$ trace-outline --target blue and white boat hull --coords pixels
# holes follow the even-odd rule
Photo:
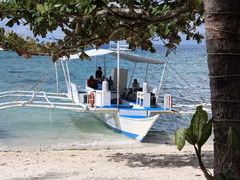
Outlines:
[[[105,113],[95,113],[96,117],[105,123],[111,128],[120,133],[130,137],[139,141],[143,141],[144,137],[146,136],[150,129],[158,118],[160,114],[150,117],[140,116],[123,116],[113,113],[109,114]]]

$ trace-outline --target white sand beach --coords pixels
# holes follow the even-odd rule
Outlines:
[[[136,143],[131,145],[108,147],[98,147],[75,150],[60,150],[38,151],[0,151],[0,179],[3,180],[7,179],[11,180],[50,179],[123,179],[140,179],[173,180],[181,179],[192,180],[205,180],[204,176],[200,169],[192,146],[186,145],[182,151],[178,151],[175,145],[144,143]],[[205,166],[212,172],[213,164],[213,146],[210,144],[204,146],[203,150]]]

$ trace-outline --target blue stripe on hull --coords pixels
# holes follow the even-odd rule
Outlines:
[[[125,135],[131,138],[136,139],[139,135],[132,133],[124,131],[121,130],[113,127],[106,123],[104,123],[108,126],[107,127],[113,130],[118,133]],[[143,138],[139,141],[142,142],[144,138]]]
[[[129,118],[133,118],[137,119],[135,118],[140,119],[145,119],[149,117],[147,116],[142,116],[128,115],[118,115],[121,117]]]
[[[152,107],[144,107],[144,109],[141,109],[133,108],[133,105],[119,105],[118,108],[121,109],[127,110],[138,111],[155,111],[153,110],[157,111],[161,111],[170,110],[169,108],[164,108],[158,107],[160,108]],[[96,108],[117,108],[117,105],[113,104],[110,106],[96,106]]]

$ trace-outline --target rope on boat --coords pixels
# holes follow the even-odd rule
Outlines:
[[[50,149],[54,143],[55,142],[58,140],[59,140],[60,137],[64,134],[65,134],[65,133],[69,128],[72,124],[72,122],[70,122],[66,125],[68,126],[64,126],[66,127],[62,130],[64,131],[61,131],[61,132],[56,135],[58,136],[56,136],[52,139],[52,143],[49,144],[46,148],[46,149]],[[52,120],[51,118],[50,120]]]
[[[72,99],[68,97],[66,93],[47,93],[43,91],[38,91],[41,90],[49,79],[50,77],[50,73],[48,73],[48,75],[43,79],[45,80],[39,80],[33,85],[31,89],[33,91],[11,91],[1,92],[0,94],[0,98],[9,97],[13,97],[17,96],[18,97],[14,100],[9,102],[0,103],[0,109],[4,109],[12,107],[18,107],[22,106],[33,107],[41,107],[51,109],[55,109],[53,108],[60,109],[66,109],[75,111],[79,112],[87,110],[79,104],[74,103],[64,103],[52,102],[48,99],[55,99],[71,101],[72,102]],[[44,101],[34,101],[33,102],[34,98],[45,98],[46,102]],[[30,97],[30,99],[21,101],[21,99],[26,97]],[[50,104],[48,105],[45,104]]]
[[[196,90],[184,79],[186,81],[178,81],[178,82],[183,88],[186,84],[191,87],[189,88],[184,88],[183,94],[182,92],[181,92],[176,88],[174,88],[174,91],[180,96],[175,95],[174,98],[176,98],[180,100],[182,100],[182,102],[187,102],[191,103],[191,105],[187,104],[177,104],[173,105],[173,108],[178,108],[182,109],[183,108],[184,110],[177,111],[174,113],[181,114],[194,114],[195,112],[195,108],[200,105],[202,105],[206,111],[210,113],[211,111],[212,110],[205,108],[211,106],[211,104],[206,103],[205,99],[203,102],[203,98],[204,99],[201,95],[201,99],[197,100],[195,100],[191,98],[186,98],[186,96],[190,96],[188,95],[193,93],[189,91],[191,90],[190,89]],[[164,83],[162,87],[162,91],[166,94],[171,94],[174,92],[167,90],[165,83]],[[175,80],[176,79],[180,79],[174,74],[172,74],[167,68],[168,72],[165,76],[169,75],[169,74],[173,76]],[[149,77],[153,79],[157,78],[151,73],[149,73]],[[151,84],[157,85],[159,82],[155,81],[157,82]],[[175,73],[178,74],[180,73]],[[165,80],[166,82],[166,77]],[[183,82],[185,83],[180,83]],[[179,77],[181,77],[180,75]],[[193,104],[195,105],[192,105]]]
[[[28,103],[31,103],[36,95],[34,90],[33,92],[32,90],[32,97],[27,101],[21,104],[24,105]]]
[[[181,92],[176,88],[174,88],[174,91],[180,96],[176,96],[176,94],[174,97],[182,100],[187,102],[194,103],[202,103],[200,102],[206,103],[206,101],[201,95],[200,98],[202,100],[195,100],[191,98],[185,98],[186,96],[190,96],[188,95],[193,93],[189,90],[191,89],[195,91],[195,87],[194,89],[191,84],[177,72],[177,70],[170,65],[168,62],[168,66],[170,66],[170,68],[174,70],[175,73],[174,74],[169,71],[167,67],[166,69],[168,73],[166,73],[165,77],[169,74],[173,76],[174,79],[178,79],[180,78],[184,80],[182,81],[177,81],[180,85],[182,87],[186,86],[186,85],[191,88],[184,88],[184,92],[183,93]],[[172,94],[172,92],[168,91],[165,85],[165,83],[163,83],[162,89],[165,93]],[[150,71],[149,73],[149,77],[153,78],[151,79],[156,79],[155,75],[153,75]],[[153,85],[157,85],[159,83],[159,79],[158,82],[152,83]],[[175,74],[179,75],[179,77],[177,77]],[[165,80],[166,82],[166,77]],[[197,90],[196,92],[198,93]],[[182,83],[183,82],[185,83]]]
[[[31,89],[33,91],[9,91],[0,93],[1,94],[6,94],[0,97],[0,98],[4,97],[8,97],[13,96],[12,97],[16,96],[20,96],[15,99],[16,100],[11,101],[15,103],[13,104],[22,104],[20,105],[25,106],[27,104],[32,103],[34,98],[36,97],[38,92],[36,92],[43,88],[44,84],[48,81],[50,77],[50,73],[49,73],[42,79],[44,80],[40,79],[33,85]],[[29,100],[20,102],[19,100],[25,97],[27,97],[30,96],[30,99]],[[22,95],[20,94],[18,95],[10,94],[10,96],[9,95],[9,93],[23,93]],[[25,93],[32,93],[32,95],[24,94]],[[48,101],[47,99],[49,98],[46,99],[48,103],[49,101],[52,107],[53,106],[49,100]],[[44,95],[45,99],[46,94],[46,92]],[[5,105],[3,104],[5,103],[1,104],[1,105]],[[20,103],[17,103],[18,102]]]
[[[50,102],[45,92],[43,91],[41,91],[43,94],[47,102],[54,108],[56,106],[52,105],[54,104]]]
[[[196,89],[191,86],[190,88],[187,88],[184,89],[185,93],[188,93],[188,95],[192,93],[191,92],[190,89],[193,89],[191,90],[196,91]],[[169,74],[173,76],[173,78],[177,80],[179,78],[176,76],[168,70]],[[178,82],[182,87],[186,86],[182,83],[181,84],[182,81],[178,81]],[[200,98],[201,98],[204,103],[205,101],[205,100],[201,95]],[[185,96],[187,95],[180,95],[184,97]]]
[[[168,65],[181,79],[191,88],[194,90],[196,89],[179,73],[178,72],[175,68],[170,65]],[[201,98],[204,103],[205,101],[205,100],[200,94],[200,98]],[[174,76],[171,72],[170,74]]]

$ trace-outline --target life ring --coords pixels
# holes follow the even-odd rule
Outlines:
[[[94,107],[94,102],[95,104],[94,99],[95,101],[94,97],[94,93],[92,91],[89,95],[88,100],[89,98],[89,103],[90,107]]]

